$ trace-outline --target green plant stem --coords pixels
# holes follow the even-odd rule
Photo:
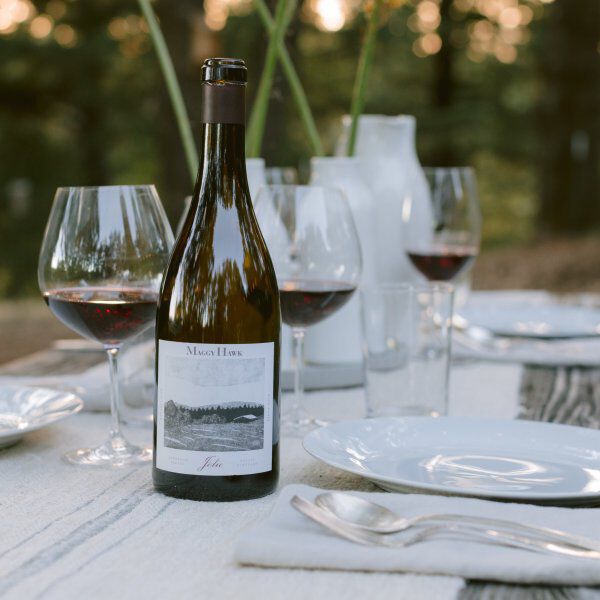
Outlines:
[[[375,0],[373,8],[368,24],[367,29],[361,50],[353,91],[351,106],[351,121],[347,152],[347,156],[354,156],[356,141],[358,126],[358,119],[364,109],[366,86],[370,72],[373,58],[377,33],[379,25],[379,17],[382,0]]]
[[[278,0],[275,11],[274,27],[270,34],[265,61],[251,115],[249,121],[247,139],[247,156],[256,157],[260,155],[270,95],[272,87],[278,52],[279,44],[283,43],[284,35],[296,5],[296,0]]]
[[[172,61],[166,43],[155,14],[149,0],[138,0],[142,12],[148,24],[155,49],[173,108],[183,145],[189,172],[193,184],[198,167],[198,156],[188,115]]]
[[[278,44],[278,52],[279,60],[291,90],[298,111],[310,143],[312,147],[312,151],[315,156],[319,156],[323,155],[323,149],[319,134],[305,93],[290,56],[282,38]],[[275,28],[275,23],[267,6],[264,0],[254,0],[254,4],[258,14],[266,30],[272,35]]]

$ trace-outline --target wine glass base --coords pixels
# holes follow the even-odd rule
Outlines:
[[[83,466],[110,468],[119,468],[137,466],[148,463],[152,458],[152,449],[133,445],[122,438],[112,438],[103,444],[95,448],[84,448],[71,451],[63,455],[63,459],[66,463]]]
[[[314,417],[308,417],[295,421],[283,421],[281,425],[282,435],[288,437],[302,437],[314,430],[327,423],[313,418]]]

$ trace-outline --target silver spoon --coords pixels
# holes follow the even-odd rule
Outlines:
[[[341,537],[360,544],[397,548],[407,547],[426,540],[432,537],[446,534],[457,535],[486,543],[518,548],[541,553],[566,555],[575,558],[600,559],[600,552],[577,549],[571,546],[557,543],[552,543],[537,539],[529,539],[504,531],[498,531],[491,529],[474,529],[458,524],[449,524],[445,523],[422,528],[410,535],[406,534],[401,538],[393,537],[359,528],[339,518],[334,514],[299,496],[295,495],[290,501],[291,505],[297,510],[312,520]]]
[[[469,347],[478,346],[475,351],[482,347],[501,351],[505,351],[511,348],[515,342],[515,340],[504,337],[497,336],[491,331],[485,328],[471,324],[464,318],[458,314],[453,317],[452,323],[453,327],[453,334],[457,337],[458,341]]]
[[[454,514],[437,514],[421,515],[409,518],[401,516],[385,507],[354,495],[338,492],[327,492],[318,495],[315,501],[316,505],[328,511],[340,519],[358,528],[380,534],[391,534],[403,531],[411,527],[429,522],[449,522],[494,529],[509,530],[527,535],[533,535],[548,542],[566,544],[575,548],[600,552],[600,542],[552,528],[533,526],[501,519]]]

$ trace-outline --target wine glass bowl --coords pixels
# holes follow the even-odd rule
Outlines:
[[[295,387],[294,402],[289,415],[284,414],[283,423],[284,431],[297,435],[303,433],[316,421],[303,414],[300,372],[305,329],[325,319],[343,306],[351,297],[358,286],[362,267],[360,246],[357,232],[349,205],[342,191],[338,189],[315,186],[273,185],[261,187],[254,206],[257,218],[274,264],[279,287],[282,321],[292,327],[295,344]]]
[[[49,290],[43,294],[45,301],[55,316],[72,330],[84,337],[101,343],[106,347],[118,347],[125,341],[138,335],[150,327],[155,318],[157,295],[153,288],[67,287]]]
[[[55,316],[76,333],[102,344],[107,352],[111,378],[111,428],[109,440],[97,448],[75,450],[65,456],[67,461],[78,464],[102,466],[122,466],[148,461],[152,457],[150,449],[133,446],[123,436],[120,429],[119,408],[120,404],[117,359],[121,345],[151,327],[155,320],[157,299],[163,273],[173,242],[173,235],[154,186],[61,187],[57,190],[41,248],[38,270],[39,285],[45,301]]]
[[[464,275],[473,265],[479,250],[481,231],[481,217],[474,170],[469,167],[450,167],[446,168],[424,168],[428,186],[428,196],[425,200],[426,206],[417,206],[417,199],[410,197],[404,198],[403,213],[403,238],[404,248],[413,266],[429,280],[442,281],[455,281],[459,275]]]

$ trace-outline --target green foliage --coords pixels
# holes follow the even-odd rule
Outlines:
[[[23,28],[9,36],[0,36],[0,85],[3,101],[0,107],[0,141],[3,159],[0,163],[0,270],[2,274],[2,292],[10,296],[37,293],[37,257],[55,189],[65,185],[95,185],[121,182],[146,183],[153,181],[158,173],[155,128],[158,106],[153,90],[158,80],[154,58],[146,51],[137,56],[127,55],[127,49],[109,36],[107,27],[112,18],[136,13],[137,7],[134,1],[106,1],[100,2],[70,3],[62,22],[74,27],[78,35],[77,46],[70,48],[61,47],[52,37],[35,41]],[[46,2],[38,2],[38,8],[43,12]]]
[[[61,47],[52,36],[33,40],[24,25],[11,35],[0,35],[0,88],[3,100],[0,106],[0,142],[3,158],[0,162],[0,295],[37,294],[37,256],[55,188],[62,185],[92,185],[122,183],[158,183],[160,195],[175,219],[189,184],[184,153],[178,140],[166,134],[177,127],[148,33],[139,30],[120,37],[108,32],[115,20],[139,16],[137,0],[90,0],[66,3],[66,13],[55,22],[73,27],[78,38],[74,47]],[[445,106],[436,95],[435,84],[439,55],[418,58],[412,48],[418,36],[406,26],[415,6],[405,4],[385,21],[379,33],[365,99],[367,113],[414,114],[418,122],[418,151],[423,165],[474,164],[477,170],[485,220],[484,244],[490,246],[530,239],[536,228],[535,214],[538,208],[538,126],[535,115],[543,90],[538,66],[540,33],[546,26],[546,17],[534,22],[530,44],[520,47],[517,61],[503,65],[491,57],[474,63],[461,47],[453,48],[452,102]],[[339,130],[341,114],[348,113],[365,19],[357,18],[353,26],[334,33],[322,32],[298,17],[292,23],[285,43],[307,94],[326,152],[332,152]],[[271,95],[262,153],[271,165],[305,164],[312,152],[285,78],[278,66]],[[255,96],[268,38],[257,14],[230,17],[224,30],[217,34],[201,27],[201,1],[177,0],[196,11],[197,24],[191,27],[206,52],[246,58],[249,69],[249,98]],[[196,101],[191,100],[190,90],[199,89],[199,65],[204,55],[189,59],[194,52],[191,42],[172,32],[167,36],[196,136],[198,132]],[[159,16],[174,7],[160,0],[154,4]],[[472,16],[462,21],[453,18],[452,27],[464,30]],[[46,0],[35,1],[39,13],[47,9]],[[177,55],[191,61],[183,65]]]
[[[478,184],[483,216],[483,249],[530,241],[535,234],[537,205],[535,201],[536,197],[536,179],[532,170],[521,162],[489,152],[482,151],[473,157],[472,163],[479,175]]]

